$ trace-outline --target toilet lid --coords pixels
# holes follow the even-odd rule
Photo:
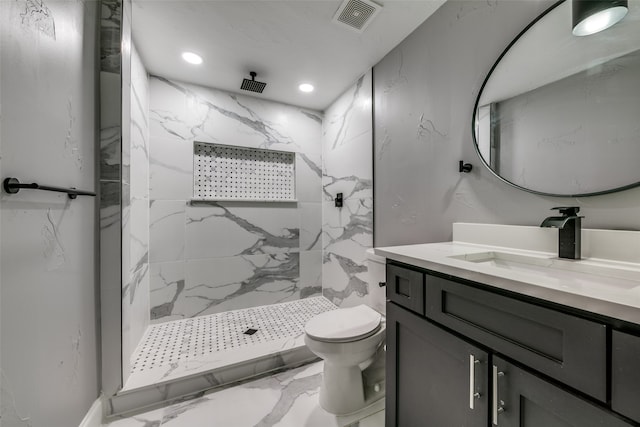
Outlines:
[[[381,321],[381,314],[365,305],[360,305],[352,308],[343,308],[325,312],[315,316],[306,323],[305,328],[305,333],[311,338],[319,341],[330,342],[348,342],[363,339],[374,334],[380,329]]]

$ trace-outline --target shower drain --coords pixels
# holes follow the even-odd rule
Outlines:
[[[148,328],[134,355],[131,372],[136,373],[215,353],[285,338],[295,337],[303,333],[305,323],[312,317],[320,313],[338,308],[325,297],[314,297],[290,302],[232,311],[153,325]]]

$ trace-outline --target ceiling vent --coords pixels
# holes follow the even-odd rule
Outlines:
[[[333,22],[357,32],[362,33],[383,7],[368,0],[345,0],[341,5],[334,16]]]

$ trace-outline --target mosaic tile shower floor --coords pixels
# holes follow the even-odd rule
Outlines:
[[[131,360],[132,370],[123,390],[129,390],[169,381],[173,379],[209,371],[240,362],[269,357],[304,347],[304,325],[312,317],[323,312],[336,309],[336,306],[324,297],[315,297],[295,301],[227,312],[151,325],[145,333]]]

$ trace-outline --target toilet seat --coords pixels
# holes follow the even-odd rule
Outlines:
[[[307,336],[318,341],[333,343],[350,342],[360,340],[368,337],[376,333],[381,327],[381,314],[365,305],[360,305],[355,307],[338,309],[322,313],[314,317],[307,322],[305,326],[305,332]]]

